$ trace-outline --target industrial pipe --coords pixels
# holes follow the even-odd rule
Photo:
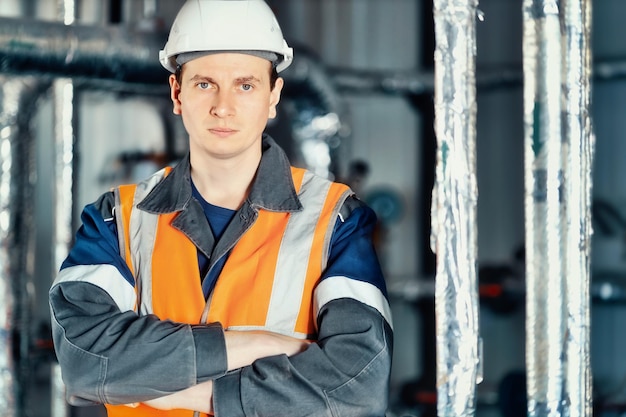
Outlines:
[[[560,219],[563,172],[561,168],[561,37],[558,2],[551,0],[525,0],[523,5],[524,27],[523,35],[524,81],[525,187],[526,241],[526,351],[528,406],[528,415],[532,417],[551,416],[560,416],[563,411],[563,388],[564,377],[562,365],[565,326],[564,317],[564,280],[562,260],[565,255],[562,249],[562,233]]]
[[[562,153],[565,183],[564,211],[561,219],[565,233],[565,256],[563,262],[565,280],[566,318],[565,365],[565,395],[569,408],[567,416],[591,417],[593,413],[592,406],[592,383],[590,349],[590,309],[591,297],[590,254],[592,227],[591,213],[592,201],[592,165],[595,145],[590,112],[591,44],[590,40],[591,24],[591,0],[564,0],[563,5],[564,41],[564,93],[565,101],[562,145],[564,149]]]
[[[158,62],[158,51],[165,43],[167,33],[144,32],[134,31],[126,26],[92,26],[66,25],[61,23],[8,18],[0,18],[0,72],[27,74],[43,73],[52,76],[75,77],[111,80],[142,84],[167,84],[168,73]]]
[[[532,417],[555,416],[591,416],[591,401],[589,347],[589,268],[591,164],[593,145],[589,112],[590,53],[589,46],[590,6],[587,0],[525,0],[523,8],[524,24],[524,96],[526,251],[526,347],[528,415]]]
[[[33,277],[27,275],[33,271],[26,264],[33,259],[32,238],[34,196],[32,180],[36,169],[33,162],[34,142],[30,134],[28,124],[35,105],[35,101],[45,89],[38,80],[31,77],[11,77],[0,75],[0,249],[0,409],[5,417],[20,417],[23,409],[21,386],[24,376],[21,372],[30,343],[29,318],[28,304],[24,302],[28,282],[32,283]],[[15,336],[19,334],[20,339],[18,344]]]
[[[437,407],[439,416],[474,416],[476,401],[476,384],[481,379],[480,364],[481,345],[478,328],[478,300],[476,263],[477,255],[477,221],[476,217],[477,197],[476,164],[476,104],[475,73],[477,0],[435,0],[434,5],[435,37],[435,131],[438,145],[435,182],[432,201],[432,228],[431,245],[437,257],[435,288],[437,380]]]
[[[126,88],[136,89],[142,85],[141,94],[161,93],[160,87],[166,88],[167,73],[158,62],[158,52],[165,43],[167,33],[135,30],[122,25],[114,26],[87,26],[75,25],[69,26],[56,22],[35,21],[26,19],[0,17],[0,72],[37,74],[43,76],[58,76],[79,78],[83,82],[91,81],[90,88],[97,87],[95,81],[102,82],[107,89],[120,89],[119,83],[127,83]],[[334,91],[367,94],[379,93],[397,95],[413,95],[432,94],[434,90],[434,75],[427,71],[369,71],[330,67],[317,63],[331,83]],[[476,86],[479,91],[511,86],[521,86],[524,78],[523,70],[516,68],[493,68],[476,71]],[[626,62],[618,60],[594,62],[594,80],[604,80],[626,78]],[[296,48],[295,60],[314,59]],[[300,78],[294,67],[286,71],[284,77]]]
[[[53,263],[51,273],[52,277],[56,276],[62,262],[65,258],[70,249],[74,230],[74,202],[75,176],[74,172],[75,164],[75,130],[76,126],[75,113],[74,84],[71,78],[61,78],[54,79],[52,86],[54,129],[54,150],[53,154],[54,164],[54,179],[53,208],[52,213],[54,225],[52,239],[53,251],[52,255]],[[63,383],[60,365],[56,362],[51,365],[50,404],[50,411],[51,417],[69,417],[69,405],[65,399],[66,391]],[[72,27],[75,20],[76,5],[74,0],[57,0],[60,21],[67,27]]]

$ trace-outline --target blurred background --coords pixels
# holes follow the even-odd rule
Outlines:
[[[2,378],[15,386],[13,412],[4,416],[102,416],[101,407],[71,408],[64,404],[50,338],[47,293],[78,225],[81,208],[115,184],[139,180],[165,164],[173,163],[187,151],[187,139],[181,121],[172,114],[166,71],[158,64],[158,54],[182,0],[0,0],[0,287]],[[277,118],[267,128],[288,153],[295,164],[347,183],[376,210],[380,220],[376,242],[390,293],[395,333],[389,416],[436,416],[434,299],[435,258],[430,249],[430,206],[435,164],[433,89],[434,26],[431,0],[268,0],[295,54],[294,64],[283,74],[287,82]],[[477,75],[482,81],[477,90],[478,262],[484,381],[478,386],[477,416],[524,416],[525,412],[523,103],[522,98],[522,1],[480,0],[481,20],[477,22]],[[593,1],[592,48],[594,64],[592,115],[597,140],[593,176],[592,325],[591,336],[594,415],[611,416],[626,415],[626,337],[622,327],[626,317],[626,140],[626,69],[626,3],[622,0]]]

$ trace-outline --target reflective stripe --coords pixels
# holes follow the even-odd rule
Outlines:
[[[140,210],[135,209],[136,205],[142,201],[148,194],[164,177],[165,171],[161,170],[146,181],[137,185],[135,192],[133,203],[133,209],[131,213],[129,229],[130,242],[130,250],[134,267],[136,273],[140,304],[140,314],[149,314],[153,312],[152,297],[152,264],[151,260],[155,242],[158,217],[157,215]]]
[[[64,282],[85,282],[90,283],[98,287],[107,292],[117,305],[121,312],[132,311],[136,311],[136,295],[133,287],[120,273],[114,266],[106,264],[98,265],[79,265],[66,268],[61,270],[56,279],[54,285]]]
[[[130,213],[132,209],[132,204],[127,204],[122,199],[123,190],[126,190],[132,188],[134,193],[134,187],[126,186],[122,186],[114,189],[115,202],[115,206],[112,211],[114,213],[116,222],[119,246],[119,252],[122,258],[127,264],[132,275],[135,276],[133,265],[132,265],[130,252],[127,244],[128,240],[128,222],[130,217]]]
[[[139,295],[140,315],[153,313],[152,296],[152,254],[156,237],[156,232],[158,220],[158,215],[134,209],[166,175],[167,170],[163,169],[135,187],[134,186],[120,187],[117,192],[121,194],[134,191],[133,201],[127,233],[117,233],[121,236],[128,235],[128,242],[120,242],[120,244],[129,244],[131,260],[130,264],[133,268],[137,283],[137,291]],[[119,200],[122,204],[129,199],[120,194]]]
[[[303,209],[297,212],[274,212],[261,209],[255,222],[240,238],[233,248],[211,295],[208,322],[221,322],[225,328],[245,330],[262,329],[302,338],[313,338],[316,330],[313,294],[327,262],[330,242],[340,208],[347,197],[353,193],[346,185],[332,182],[305,170],[293,168],[292,173],[295,187]],[[153,313],[161,318],[190,323],[197,323],[206,302],[198,283],[200,282],[195,244],[170,224],[176,213],[158,215],[135,208],[168,172],[162,172],[136,187],[119,187],[125,233],[129,265],[134,266],[141,315]],[[181,296],[172,298],[173,293]]]
[[[316,318],[322,307],[329,302],[337,299],[346,298],[354,299],[363,303],[379,311],[389,325],[393,328],[393,324],[391,318],[391,312],[389,304],[386,298],[376,286],[366,282],[353,279],[343,276],[336,276],[324,279],[318,286],[314,294],[315,300],[315,307],[314,311]]]
[[[208,321],[219,321],[227,328],[260,328],[294,337],[315,338],[316,327],[313,312],[313,292],[321,277],[328,255],[328,244],[336,223],[339,208],[351,192],[346,185],[332,182],[301,169],[292,168],[295,189],[303,208],[296,212],[272,212],[260,209],[254,225],[242,236],[233,249],[215,286],[208,315]]]
[[[189,318],[188,310],[193,310],[190,293],[184,285],[185,278],[195,283],[201,295],[199,276],[194,276],[178,269],[175,262],[170,262],[171,255],[181,258],[198,274],[197,258],[194,244],[168,223],[177,213],[159,215],[135,208],[172,169],[167,168],[160,171],[146,181],[136,185],[121,186],[116,189],[116,205],[122,208],[116,211],[118,222],[118,237],[120,241],[121,253],[127,255],[125,259],[135,277],[137,296],[133,290],[133,299],[139,299],[141,315],[155,314],[160,318],[189,323],[197,323]],[[106,405],[108,417],[189,417],[206,415],[187,410],[174,410],[162,411],[140,404],[136,409],[124,406]],[[167,315],[171,310],[162,315],[163,297],[171,297],[166,307],[178,314]],[[176,292],[162,288],[164,280],[177,286],[180,292]],[[180,280],[172,278],[177,273],[181,274]],[[155,246],[157,236],[161,247]],[[153,296],[155,289],[157,294]],[[153,270],[154,261],[156,265]]]
[[[319,197],[327,195],[331,185],[329,181],[321,181],[311,173],[307,171],[304,176],[301,191],[298,195],[303,207],[303,211],[291,215],[281,243],[265,325],[275,331],[286,334],[290,334],[294,331],[301,307],[303,291],[305,286],[314,236],[311,231],[316,229],[326,199]]]

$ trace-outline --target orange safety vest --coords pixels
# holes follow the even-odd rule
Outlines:
[[[138,297],[137,309],[140,314],[155,313],[160,319],[193,324],[200,323],[204,311],[207,323],[220,322],[225,329],[252,330],[266,330],[302,338],[314,337],[316,332],[313,292],[325,268],[329,242],[339,210],[351,191],[345,185],[331,182],[302,169],[292,167],[292,178],[304,210],[295,213],[260,210],[256,221],[243,235],[231,251],[207,304],[201,288],[201,280],[197,260],[197,248],[182,232],[170,225],[178,212],[157,215],[136,209],[137,205],[170,170],[163,170],[160,178],[153,178],[145,188],[130,184],[117,189],[116,213],[120,240],[120,250],[135,278]],[[106,405],[109,417],[191,417],[195,412],[182,410],[162,411],[141,404],[138,408]]]

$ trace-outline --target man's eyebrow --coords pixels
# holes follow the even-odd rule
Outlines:
[[[236,78],[236,82],[240,84],[243,83],[256,82],[258,83],[262,81],[258,78],[254,76],[250,75],[251,76],[245,76]]]
[[[208,82],[213,83],[213,79],[211,77],[199,75],[200,74],[196,74],[189,80],[193,82],[199,82],[197,81],[204,82]]]
[[[235,83],[240,84],[253,82],[260,83],[261,81],[260,79],[252,75],[239,77],[235,78]],[[195,74],[189,81],[196,82],[201,82],[216,83],[211,77],[198,74]]]

